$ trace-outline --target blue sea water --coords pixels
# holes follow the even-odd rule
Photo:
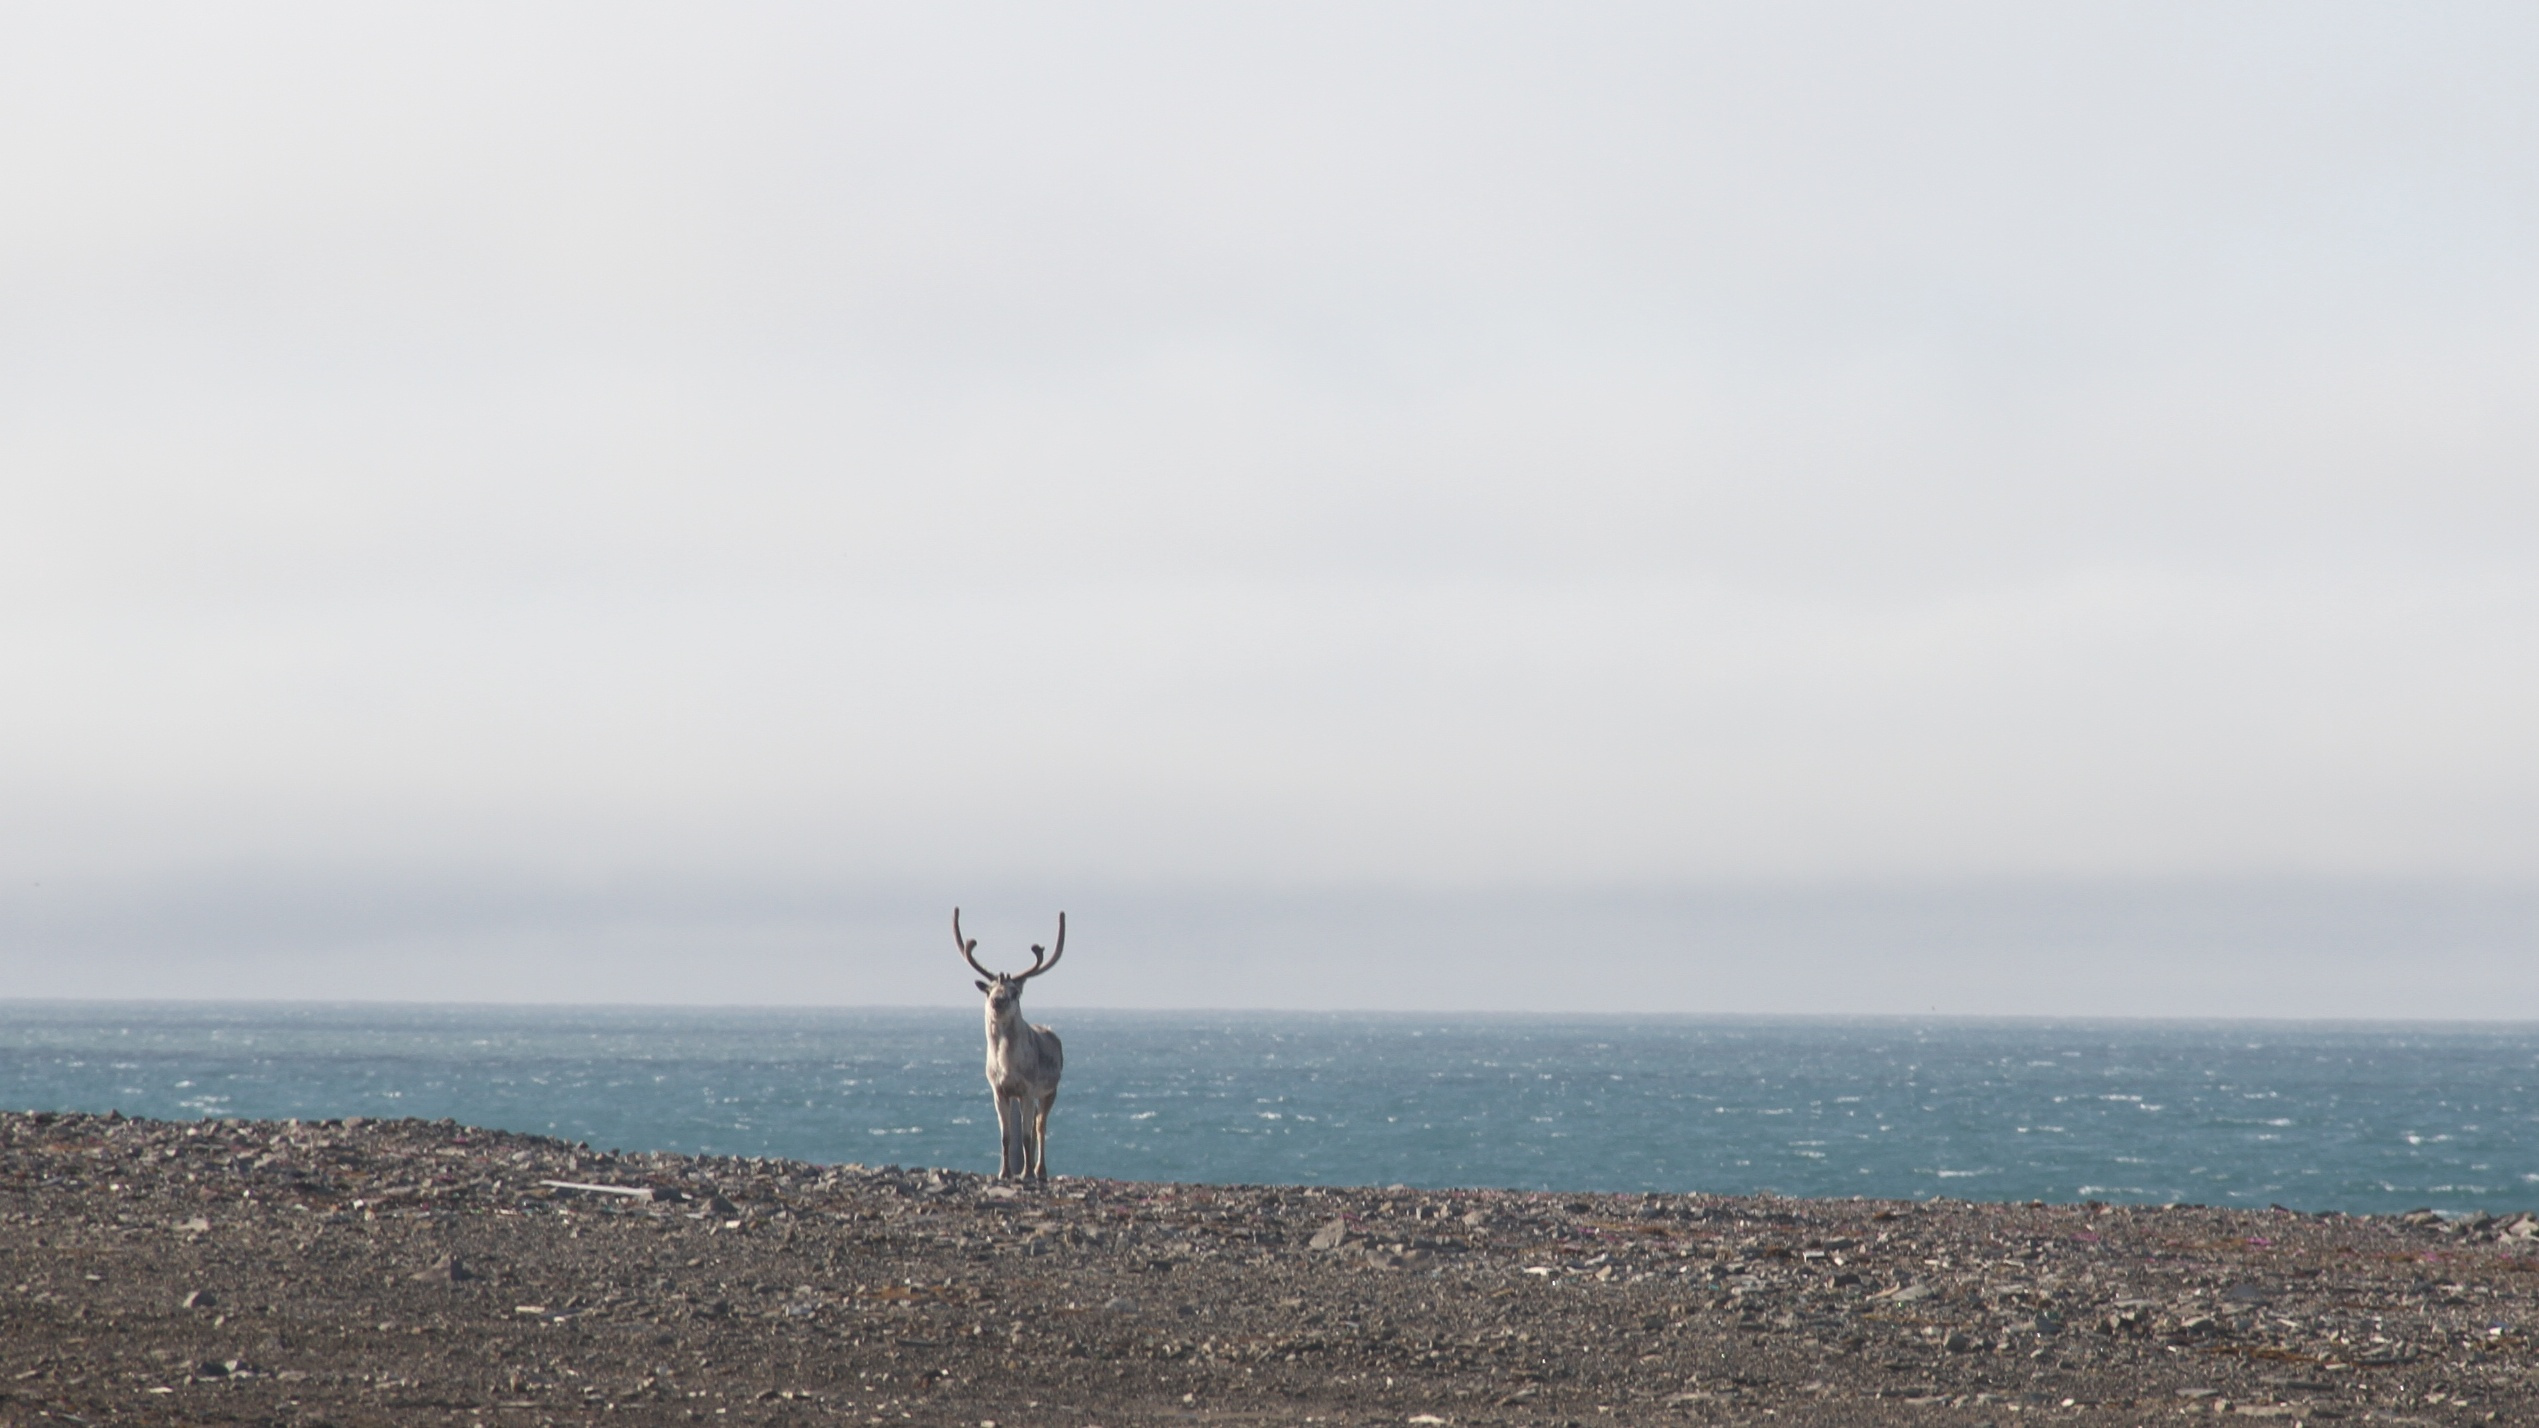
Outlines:
[[[1049,1014],[1067,1040],[1068,1070],[1050,1141],[1057,1173],[1192,1181],[1455,1186],[2198,1203],[2382,1212],[2429,1205],[2451,1211],[2539,1206],[2539,1027],[2275,1023],[1522,1017],[1075,1012]],[[980,1071],[981,1033],[974,1010],[758,1010],[274,1004],[93,1004],[0,1002],[0,1106],[180,1117],[444,1117],[614,1147],[993,1170],[995,1123]]]

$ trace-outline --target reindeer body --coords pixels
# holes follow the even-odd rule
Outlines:
[[[975,960],[975,942],[961,936],[958,908],[953,915],[957,946],[982,979],[975,984],[985,994],[986,1076],[995,1100],[1001,1140],[1000,1178],[1046,1178],[1045,1147],[1047,1122],[1053,1107],[1063,1067],[1061,1039],[1048,1027],[1030,1025],[1024,1018],[1021,1007],[1022,982],[1054,967],[1063,951],[1066,924],[1062,912],[1055,951],[1042,962],[1042,948],[1034,944],[1035,965],[1020,974],[990,973]]]
[[[1002,1144],[999,1176],[1046,1178],[1045,1151],[1046,1128],[1063,1067],[1061,1039],[1048,1027],[1028,1024],[1021,1013],[1018,982],[1013,996],[1000,1011],[992,999],[986,1010],[986,1075],[995,1099]]]

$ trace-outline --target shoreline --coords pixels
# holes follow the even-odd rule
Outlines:
[[[2539,1416],[2539,1215],[2470,1221],[2206,1207],[1149,1183],[1069,1178],[1030,1188],[958,1171],[606,1151],[540,1137],[427,1121],[161,1121],[79,1113],[0,1114],[0,1421],[402,1423],[406,1422],[1131,1423],[1281,1419],[1336,1423],[1853,1422],[2118,1422],[2212,1410],[2308,1420],[2514,1421]]]

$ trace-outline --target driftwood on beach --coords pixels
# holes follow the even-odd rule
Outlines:
[[[1041,1189],[955,1172],[618,1153],[441,1122],[157,1122],[82,1115],[0,1115],[0,1423],[1115,1423],[1237,1421],[1470,1424],[2139,1422],[2185,1414],[2434,1422],[2529,1421],[2539,1414],[2539,1218],[2350,1217],[2277,1211],[1143,1184],[1062,1178]]]

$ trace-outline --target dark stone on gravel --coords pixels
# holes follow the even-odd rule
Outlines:
[[[412,1277],[419,1282],[455,1284],[477,1278],[459,1258],[452,1256],[443,1258]]]
[[[2135,1423],[2180,1414],[2461,1423],[2539,1418],[2539,1233],[2524,1215],[2460,1221],[2208,1209],[1153,1184],[1063,1178],[1027,1187],[954,1171],[613,1152],[442,1122],[171,1123],[46,1113],[0,1116],[0,1423],[413,1423],[1126,1424],[1321,1420],[1332,1424]]]

